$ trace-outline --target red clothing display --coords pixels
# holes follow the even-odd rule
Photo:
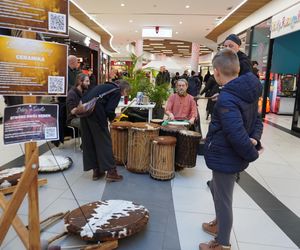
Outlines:
[[[167,102],[166,111],[167,111],[171,112],[174,116],[176,120],[189,120],[192,118],[197,118],[197,107],[193,97],[192,96],[188,94],[185,96],[180,96],[176,93],[170,96]]]

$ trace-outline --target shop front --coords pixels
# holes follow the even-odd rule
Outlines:
[[[298,4],[277,15],[272,17],[271,33],[270,34],[272,47],[270,65],[270,73],[269,82],[266,86],[269,93],[263,96],[270,98],[270,109],[272,113],[279,115],[285,115],[283,119],[288,122],[285,127],[299,132],[300,128],[299,115],[299,80],[300,58],[299,41],[300,43],[300,4]]]

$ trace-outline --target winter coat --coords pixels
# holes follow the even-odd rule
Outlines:
[[[198,95],[200,91],[201,87],[201,83],[199,77],[197,76],[191,76],[188,80],[188,86],[187,93],[193,96],[194,97]]]
[[[257,78],[253,73],[247,73],[231,81],[224,86],[215,105],[205,144],[205,160],[208,167],[213,170],[224,173],[236,173],[245,169],[249,163],[258,158],[258,152],[256,148],[249,139],[252,138],[256,139],[259,146],[263,127],[260,117],[258,115],[258,99],[262,92],[262,88],[261,84]]]
[[[237,53],[239,60],[240,65],[240,69],[239,76],[240,76],[249,72],[253,72],[253,69],[252,64],[250,60],[246,54],[240,51],[237,52]]]
[[[72,119],[76,118],[76,115],[74,115],[71,113],[72,109],[73,109],[78,106],[78,105],[81,100],[82,95],[81,91],[80,91],[75,87],[73,87],[68,93],[66,100],[67,114],[67,124],[69,124],[70,123]]]

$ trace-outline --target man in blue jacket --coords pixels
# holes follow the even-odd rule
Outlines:
[[[203,231],[215,236],[215,240],[208,243],[202,243],[198,246],[200,250],[221,250],[230,249],[230,235],[233,221],[232,208],[232,199],[236,173],[241,171],[248,167],[249,163],[256,160],[259,156],[261,147],[260,140],[262,134],[263,126],[258,114],[258,99],[261,95],[262,89],[260,82],[254,74],[250,72],[238,77],[240,69],[238,57],[236,53],[231,49],[227,48],[218,52],[213,60],[214,76],[218,84],[223,87],[215,106],[205,144],[205,160],[207,165],[212,171],[213,178],[209,185],[213,197],[216,215],[216,219],[211,222],[202,224]]]

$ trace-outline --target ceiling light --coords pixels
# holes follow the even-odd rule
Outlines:
[[[124,7],[126,5],[123,3],[121,3],[121,7]]]
[[[191,46],[187,45],[177,45],[178,48],[189,48]]]
[[[182,24],[184,22],[180,21],[179,24]]]
[[[132,21],[134,20],[129,20],[130,23],[134,22]]]
[[[159,43],[151,43],[148,45],[155,46],[163,46],[165,44]]]
[[[233,13],[248,1],[249,0],[245,0],[243,1],[237,6],[229,13],[216,25],[218,26],[222,23]]]
[[[150,47],[150,45],[145,44],[142,46],[146,47]]]
[[[186,5],[185,8],[188,8],[186,9],[190,8],[190,5]]]
[[[138,30],[135,30],[136,33],[138,33]]]
[[[170,44],[184,44],[184,42],[170,42]]]
[[[175,34],[178,34],[178,31],[176,31]]]

